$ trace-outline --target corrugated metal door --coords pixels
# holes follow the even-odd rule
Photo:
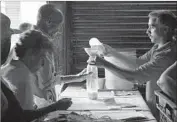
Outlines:
[[[115,48],[122,48],[135,49],[137,53],[137,56],[141,55],[148,50],[152,45],[149,39],[146,34],[147,25],[148,21],[148,13],[153,10],[164,9],[172,10],[177,16],[177,10],[176,12],[177,5],[175,1],[174,2],[162,1],[164,2],[158,1],[159,2],[151,1],[145,1],[147,2],[139,1],[131,1],[133,2],[127,1],[90,1],[82,2],[79,1],[75,2],[69,2],[68,7],[72,10],[72,14],[71,21],[72,21],[71,28],[71,42],[73,62],[71,70],[72,74],[78,72],[86,66],[86,62],[88,58],[87,54],[85,53],[83,48],[89,46],[89,39],[92,37],[96,37],[102,42],[111,46]]]

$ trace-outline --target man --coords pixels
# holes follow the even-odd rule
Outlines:
[[[54,55],[47,55],[45,59],[43,67],[36,73],[36,75],[38,79],[38,87],[46,92],[46,99],[49,100],[54,101],[57,99],[58,99],[59,94],[58,92],[54,90],[54,86],[59,85],[57,84],[62,83],[61,88],[63,84],[63,83],[78,82],[80,82],[86,79],[89,74],[86,73],[86,69],[85,69],[80,73],[76,75],[71,75],[61,76],[61,74],[56,74],[55,72],[54,59]],[[35,29],[39,30],[46,35],[47,35],[51,42],[52,41],[53,41],[54,36],[58,31],[59,33],[59,26],[62,24],[63,20],[63,14],[51,4],[46,4],[39,8],[37,19],[37,24],[35,28]],[[54,81],[59,81],[57,82]],[[56,92],[56,96],[55,94]],[[51,85],[52,84],[54,85]]]
[[[156,118],[158,113],[155,104],[156,103],[155,99],[154,90],[155,90],[159,89],[156,83],[158,79],[162,73],[164,71],[171,65],[175,62],[176,58],[176,41],[173,40],[174,33],[177,26],[177,21],[174,15],[169,11],[161,10],[157,10],[159,11],[154,11],[149,14],[149,19],[148,26],[149,26],[146,32],[150,38],[151,42],[155,44],[151,49],[151,50],[146,53],[142,56],[136,59],[130,59],[130,57],[127,57],[122,54],[115,51],[114,49],[107,45],[104,45],[105,49],[104,50],[100,50],[102,54],[109,56],[113,56],[117,58],[117,60],[119,60],[125,63],[127,63],[127,65],[137,65],[136,69],[127,70],[114,65],[98,56],[97,55],[96,61],[87,61],[91,64],[96,62],[96,65],[99,66],[103,67],[109,70],[114,74],[126,79],[134,83],[142,83],[140,84],[146,83],[146,97],[147,103]]]
[[[1,122],[29,122],[42,116],[50,112],[57,110],[65,110],[69,107],[70,107],[72,103],[70,98],[68,98],[62,99],[51,105],[40,109],[34,110],[23,110],[20,105],[18,101],[13,93],[13,85],[1,78],[1,108],[3,108],[1,111]],[[1,29],[4,31],[1,31],[1,48],[2,46],[1,53],[1,75],[5,72],[7,71],[14,67],[7,68],[7,66],[8,64],[5,63],[7,59],[8,59],[8,55],[12,53],[9,53],[10,49],[10,44],[11,46],[10,39],[12,34],[12,30],[10,28],[10,24],[11,22],[9,18],[5,15],[1,13],[0,21],[1,23]],[[5,65],[3,64],[7,64]]]

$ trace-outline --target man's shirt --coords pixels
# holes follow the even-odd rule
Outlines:
[[[45,84],[49,83],[47,82],[52,82],[53,79],[54,81],[54,66],[53,55],[47,54],[45,58],[44,57],[44,61],[41,68],[37,71],[37,75],[40,76],[38,80],[40,80],[39,85],[39,86],[41,89],[45,88]]]
[[[55,79],[54,76],[55,71],[54,66],[54,59],[52,53],[51,55],[49,54],[48,53],[44,59],[44,62],[42,67],[35,73],[36,79],[37,77],[37,82],[38,86],[41,90],[45,91],[45,93],[48,101],[48,97],[52,97],[52,100],[53,98],[55,102],[56,98],[54,90],[54,86],[51,85],[53,84]],[[52,96],[48,96],[48,92],[50,94],[52,94]]]
[[[50,100],[47,98],[52,98],[52,101],[56,101],[56,96],[54,88],[54,86],[52,86],[53,83],[55,79],[54,75],[55,73],[55,69],[54,54],[52,53],[49,54],[48,52],[44,58],[43,66],[35,73],[36,79],[37,77],[37,81],[38,87],[42,90],[43,90],[47,100]],[[45,33],[35,26],[33,28],[39,31],[44,34],[44,35],[48,37],[49,41],[52,41],[52,39]],[[50,94],[52,95],[49,95]]]

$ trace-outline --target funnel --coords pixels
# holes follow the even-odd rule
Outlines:
[[[96,55],[98,51],[97,49],[91,48],[84,48],[85,51],[88,55],[93,57],[96,56]]]

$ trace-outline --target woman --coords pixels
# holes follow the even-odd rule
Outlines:
[[[62,99],[51,105],[40,109],[34,110],[25,110],[20,106],[19,102],[12,91],[14,89],[11,89],[13,85],[12,85],[7,81],[2,78],[1,78],[0,83],[1,81],[1,109],[1,122],[29,122],[42,116],[50,112],[57,110],[66,110],[72,104],[71,99],[67,98]],[[1,30],[3,30],[4,31],[0,31],[1,35],[1,47],[4,47],[2,48],[1,49],[1,73],[0,71],[1,76],[5,73],[8,72],[14,68],[13,66],[9,66],[12,65],[5,62],[8,60],[8,62],[13,58],[9,58],[9,61],[8,58],[9,54],[11,45],[10,40],[12,32],[10,28],[10,24],[11,22],[9,18],[5,15],[1,13],[0,21],[1,25]]]
[[[35,76],[32,74],[35,72],[43,65],[43,60],[46,54],[50,54],[53,50],[52,44],[41,32],[34,30],[30,30],[25,32],[20,35],[19,41],[16,45],[15,50],[15,52],[19,60],[12,60],[10,63],[8,67],[12,67],[8,72],[4,74],[3,78],[10,83],[13,88],[13,91],[16,97],[23,109],[27,109],[30,110],[34,109],[34,102],[33,95],[39,96],[40,97],[44,97],[43,92],[39,89],[37,88]]]

